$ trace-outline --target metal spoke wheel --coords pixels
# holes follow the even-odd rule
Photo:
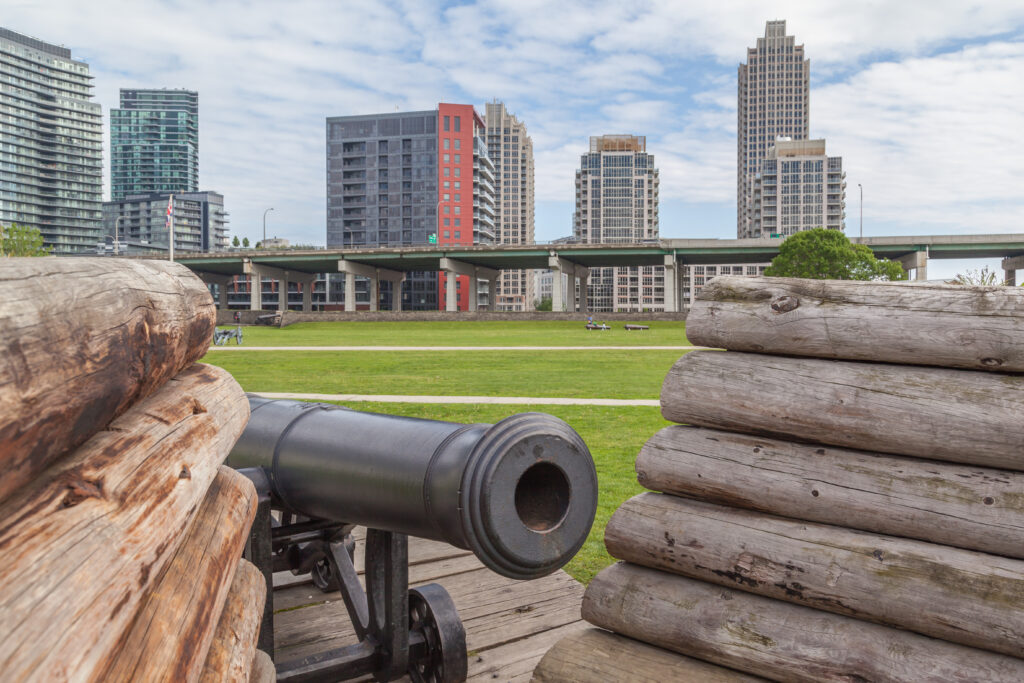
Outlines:
[[[443,683],[463,681],[467,678],[467,657],[465,631],[452,600],[446,590],[438,584],[428,584],[409,590],[409,608],[410,630],[423,635],[428,647],[428,654],[425,658],[410,662],[408,673],[413,683]]]

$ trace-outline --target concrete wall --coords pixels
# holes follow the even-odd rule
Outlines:
[[[588,314],[561,312],[479,312],[413,311],[392,312],[388,311],[370,312],[366,311],[346,312],[339,311],[306,313],[289,311],[284,314],[283,326],[301,322],[380,322],[413,321],[572,321],[585,322]],[[684,321],[686,313],[647,312],[643,313],[604,313],[594,314],[594,322]],[[238,310],[243,325],[255,324],[256,318],[270,312]],[[233,325],[236,311],[217,310],[217,325]]]

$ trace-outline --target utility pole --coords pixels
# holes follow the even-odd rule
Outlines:
[[[268,212],[275,209],[271,207],[265,210],[263,216],[263,243],[265,243],[266,237],[266,217]],[[265,244],[261,244],[265,249]]]
[[[857,183],[860,191],[860,238],[862,244],[863,242],[863,188],[861,183]]]

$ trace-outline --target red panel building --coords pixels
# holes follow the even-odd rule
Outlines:
[[[437,245],[468,245],[494,242],[494,204],[493,171],[483,142],[485,127],[484,120],[471,105],[440,103],[438,107],[438,230]],[[458,310],[469,310],[469,277],[457,276]],[[442,272],[439,276],[439,307],[443,309],[446,299],[447,278]]]

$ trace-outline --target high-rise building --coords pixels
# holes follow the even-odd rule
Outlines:
[[[800,231],[821,227],[843,231],[845,227],[845,175],[842,169],[842,157],[828,157],[825,152],[825,139],[793,141],[782,137],[771,146],[752,185],[752,199],[753,211],[752,230],[755,236],[785,237]]]
[[[645,136],[607,135],[590,138],[590,151],[581,156],[580,168],[576,173],[576,210],[574,214],[574,237],[578,243],[634,243],[658,240],[659,173],[654,164],[654,156],[647,153]],[[589,272],[588,309],[597,312],[664,310],[664,268],[660,266],[638,267],[595,268]]]
[[[14,223],[38,228],[55,255],[94,252],[102,237],[102,115],[100,105],[92,100],[92,80],[87,63],[72,59],[69,49],[0,28],[0,224],[7,225]]]
[[[485,114],[487,149],[495,168],[496,194],[496,237],[499,244],[529,244],[535,241],[535,228],[534,165],[532,139],[528,136],[526,126],[507,110],[504,104],[496,100],[486,105]],[[524,269],[502,270],[494,297],[494,311],[525,311],[533,309],[535,279]]]
[[[103,215],[105,231],[112,247],[115,243],[119,253],[132,253],[168,250],[169,232],[167,225],[167,210],[171,195],[167,193],[151,193],[142,195],[131,195],[123,199],[103,203]],[[216,192],[183,192],[173,194],[174,248],[175,252],[208,252],[227,248],[227,214],[224,209],[224,196]]]
[[[793,140],[803,140],[809,138],[809,79],[810,61],[804,57],[804,45],[796,45],[794,37],[786,35],[786,21],[767,21],[764,38],[758,38],[756,47],[747,49],[747,63],[738,66],[737,201],[737,237],[742,238],[761,237],[754,225],[753,182],[768,151],[779,137],[787,137]]]
[[[494,170],[484,139],[485,122],[471,105],[441,103],[436,110],[327,118],[327,247],[343,247],[488,244],[495,242],[494,197]],[[410,273],[402,287],[402,310],[437,310],[444,301],[446,278],[436,272]],[[459,308],[466,311],[469,301],[469,277],[458,276]],[[381,284],[382,303],[388,307],[392,294],[388,285]],[[357,301],[366,299],[366,290],[358,290]]]
[[[164,193],[197,192],[198,185],[198,92],[180,89],[120,89],[120,109],[112,109],[110,113],[111,137],[111,199],[117,201],[132,195]]]

